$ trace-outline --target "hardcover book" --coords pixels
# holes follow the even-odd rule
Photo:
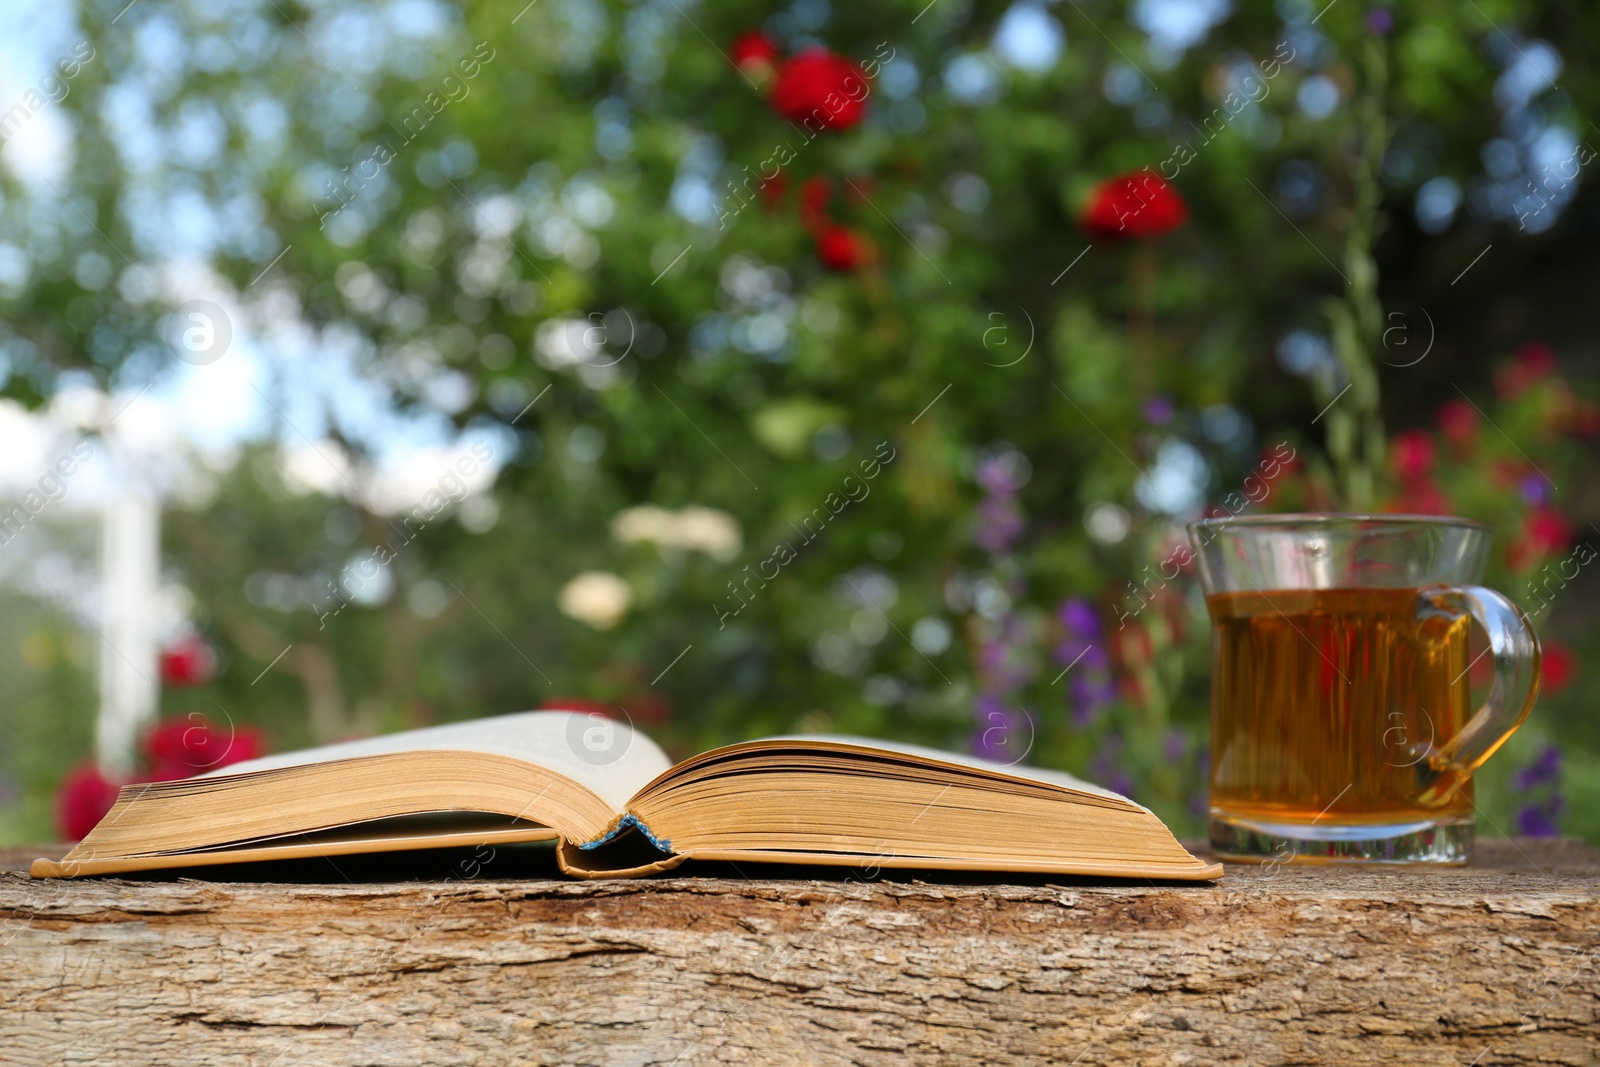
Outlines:
[[[543,840],[553,841],[561,870],[578,878],[631,877],[671,869],[688,860],[765,862],[1195,880],[1219,877],[1223,868],[1192,856],[1152,812],[1122,796],[1060,772],[1000,764],[909,745],[838,736],[779,737],[724,746],[673,765],[654,741],[625,724],[578,711],[536,711],[443,725],[257,759],[189,779],[124,786],[111,812],[63,859],[34,861],[34,877],[68,877],[253,861]]]

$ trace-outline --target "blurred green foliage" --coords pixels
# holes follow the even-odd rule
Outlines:
[[[32,264],[30,280],[0,296],[7,396],[38,406],[68,370],[129,394],[177,363],[160,341],[163,315],[184,298],[158,266],[186,199],[214,213],[202,253],[237,294],[236,338],[252,333],[271,373],[258,387],[281,402],[306,363],[274,329],[298,321],[410,408],[437,410],[440,383],[468,383],[453,423],[493,431],[501,469],[489,511],[446,510],[411,532],[352,492],[304,493],[285,480],[278,442],[301,448],[304,434],[280,405],[274,441],[249,444],[209,493],[174,501],[165,516],[166,563],[222,661],[208,685],[164,693],[163,708],[264,725],[278,748],[579,697],[619,707],[679,755],[753,735],[817,728],[969,747],[983,649],[1003,644],[1026,676],[1006,699],[1030,715],[1017,757],[1131,780],[1134,795],[1187,834],[1202,826],[1208,649],[1203,609],[1186,575],[1120,633],[1127,583],[1168,554],[1176,525],[1140,486],[1178,443],[1205,461],[1195,506],[1227,495],[1282,441],[1303,460],[1260,507],[1271,510],[1386,505],[1399,495],[1382,423],[1423,424],[1449,392],[1391,349],[1384,257],[1407,264],[1402,292],[1425,308],[1483,243],[1521,240],[1511,219],[1422,234],[1410,219],[1418,187],[1437,174],[1467,182],[1503,119],[1494,88],[1518,41],[1553,38],[1567,59],[1559,87],[1541,91],[1539,121],[1582,131],[1595,111],[1596,12],[1583,5],[1428,0],[1396,10],[1384,33],[1365,4],[1240,3],[1193,48],[1154,54],[1122,4],[1084,2],[1042,9],[1066,31],[1060,58],[1042,73],[1003,65],[988,48],[1006,5],[962,0],[791,8],[586,0],[512,0],[446,8],[427,34],[397,30],[399,5],[143,2],[114,20],[121,3],[85,3],[80,22],[97,53],[61,106],[74,122],[76,162],[58,192],[8,185],[1,218]],[[45,837],[50,784],[89,744],[90,676],[59,656],[6,669],[23,683],[7,702],[3,837]],[[725,58],[726,43],[765,20],[771,33],[864,59],[894,53],[872,84],[866,124],[806,140]],[[1172,159],[1190,148],[1171,179],[1192,212],[1187,226],[1155,241],[1089,245],[1075,218],[1097,181]],[[1076,720],[1056,655],[1059,604],[1086,598],[1111,636],[1115,701],[1089,724]],[[618,541],[616,515],[642,505],[716,508],[737,520],[741,546],[731,555]],[[1571,743],[1570,775],[1597,763],[1600,738],[1574,726],[1586,678],[1486,771],[1480,802],[1499,828],[1514,817],[1507,776],[1547,738]],[[833,181],[832,217],[870,240],[874,262],[844,275],[824,270],[798,217],[795,191],[813,176]],[[981,464],[1018,454],[1029,473],[1015,502],[1026,527],[1013,548],[990,554],[974,544]],[[601,631],[557,609],[565,584],[592,569],[622,576],[633,598],[620,623]],[[1520,408],[1498,425],[1574,499],[1586,472],[1580,445],[1539,445],[1545,426]],[[1452,504],[1501,525],[1500,561],[1528,505],[1477,476],[1482,454],[1461,466]],[[796,530],[883,441],[896,457],[810,544]],[[717,200],[786,143],[783,192],[719,224]],[[359,483],[382,449],[329,395],[319,417]],[[70,644],[68,626],[34,613],[7,618],[5,649]],[[394,550],[382,602],[360,603],[350,571],[382,544]],[[1324,339],[1331,357],[1294,376],[1274,355],[1293,329]],[[1489,406],[1491,351],[1457,349],[1462,390]],[[1236,117],[1215,119],[1246,70],[1269,89]],[[1302,104],[1308,79],[1333,86],[1341,105],[1314,117]],[[1093,539],[1084,517],[1110,504],[1127,529]],[[1574,797],[1571,827],[1600,839],[1599,807]],[[770,581],[742,584],[783,543],[795,554]],[[113,284],[82,284],[84,255],[110,260]],[[195,126],[222,130],[213,150],[183,148]],[[1502,567],[1491,579],[1515,595],[1522,574]],[[1394,145],[1421,163],[1391,175]],[[749,604],[723,622],[737,585]]]

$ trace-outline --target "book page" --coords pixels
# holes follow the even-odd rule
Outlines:
[[[589,789],[620,813],[637,790],[672,766],[664,752],[647,737],[627,724],[592,713],[546,710],[503,715],[348,741],[236,763],[199,777],[213,778],[384,754],[427,751],[467,751],[507,756],[554,771]]]
[[[790,740],[839,744],[867,750],[914,757],[925,760],[1006,775],[1042,784],[1056,786],[1142,807],[1129,798],[1061,771],[1018,764],[1005,764],[976,757],[913,744],[845,735],[812,734],[808,735],[788,735],[762,739],[760,745]]]

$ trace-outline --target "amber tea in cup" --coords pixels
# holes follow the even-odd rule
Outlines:
[[[1471,856],[1475,811],[1470,776],[1527,716],[1537,690],[1538,642],[1521,612],[1501,594],[1467,583],[1479,577],[1488,548],[1488,527],[1464,520],[1401,516],[1316,515],[1212,519],[1190,526],[1213,627],[1210,828],[1212,844],[1222,858],[1263,861],[1461,863]],[[1471,708],[1469,641],[1475,620],[1486,635],[1495,678],[1483,708]]]

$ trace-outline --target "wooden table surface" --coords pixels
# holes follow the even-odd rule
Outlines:
[[[1600,851],[1573,841],[1484,841],[1471,867],[1431,870],[1232,866],[1218,884],[984,879],[924,873],[877,881],[823,869],[706,868],[658,880],[575,882],[554,875],[547,850],[536,847],[317,861],[260,869],[216,868],[204,879],[38,881],[0,873],[0,1064],[213,1065],[700,1064],[1471,1064],[1600,1064]],[[12,873],[40,850],[3,850],[0,868]]]

